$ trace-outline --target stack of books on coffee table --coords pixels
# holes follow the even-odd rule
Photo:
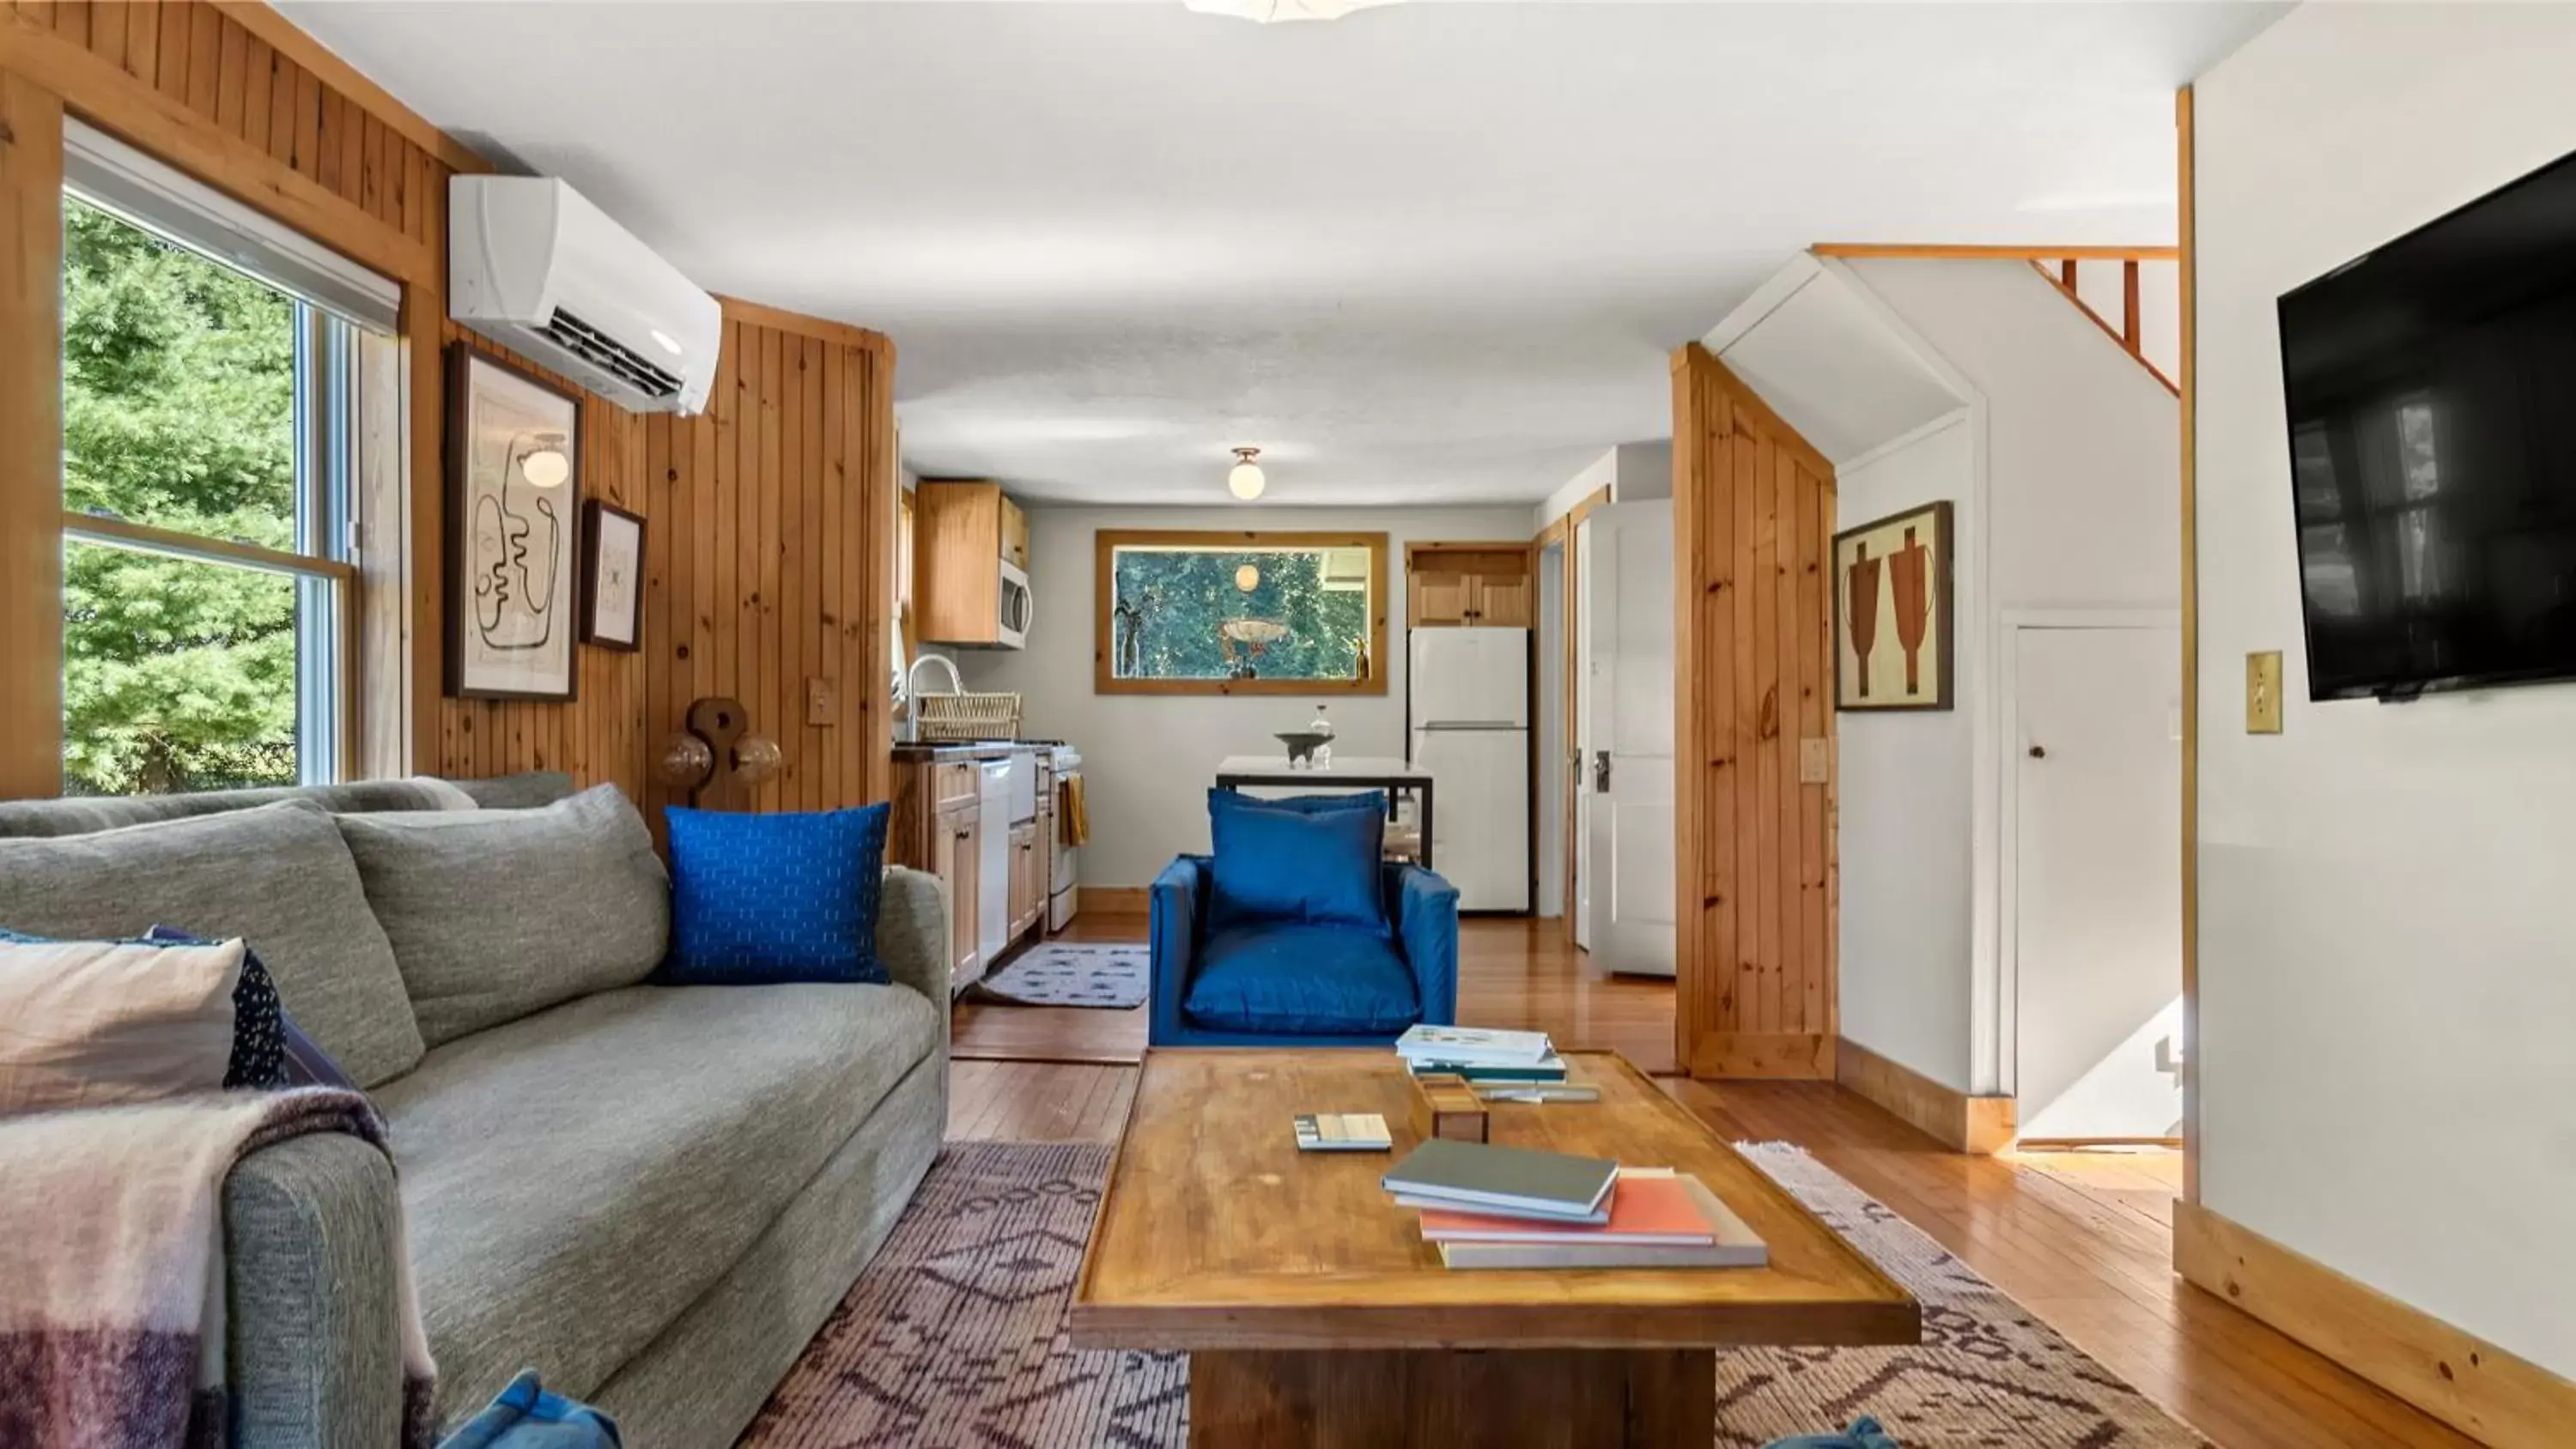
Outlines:
[[[1560,1083],[1566,1081],[1567,1067],[1544,1032],[1449,1026],[1415,1025],[1395,1042],[1395,1049],[1414,1075],[1451,1074],[1473,1083]]]
[[[1759,1267],[1767,1263],[1766,1244],[1695,1177],[1655,1168],[1624,1168],[1605,1160],[1436,1138],[1425,1142],[1386,1173],[1382,1182],[1399,1206],[1421,1210],[1421,1231],[1450,1269],[1673,1268]]]

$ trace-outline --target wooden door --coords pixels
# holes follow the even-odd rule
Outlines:
[[[1470,622],[1472,578],[1466,573],[1451,569],[1417,571],[1412,575],[1409,625],[1416,627],[1437,626],[1462,626]]]
[[[1480,574],[1473,578],[1470,593],[1470,623],[1481,627],[1533,628],[1533,587],[1530,575]]]
[[[1015,940],[1033,924],[1037,914],[1036,902],[1042,897],[1035,822],[1024,822],[1012,827],[1008,863],[1008,935]]]
[[[1677,1054],[1693,1076],[1833,1078],[1838,1021],[1836,965],[1828,556],[1835,515],[1833,466],[1707,351],[1694,343],[1674,354],[1676,660]]]
[[[945,868],[942,873],[950,888],[952,982],[959,985],[974,979],[979,967],[979,913],[980,837],[979,804],[971,801],[942,812],[940,836]]]

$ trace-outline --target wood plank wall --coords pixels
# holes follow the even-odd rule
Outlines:
[[[1833,741],[1827,556],[1836,516],[1832,465],[1704,349],[1693,343],[1673,355],[1676,583],[1678,959],[1677,1054],[1693,1076],[1832,1078],[1838,1025],[1834,785],[1800,783],[1800,740]]]
[[[584,783],[615,782],[652,810],[649,756],[698,694],[736,693],[786,749],[785,773],[759,795],[761,808],[818,808],[888,797],[890,731],[883,684],[893,525],[892,347],[880,334],[728,299],[726,351],[710,413],[694,420],[636,416],[586,396],[583,490],[645,515],[649,550],[644,648],[636,653],[580,648],[577,699],[564,705],[442,699],[439,656],[444,406],[440,345],[470,336],[444,321],[445,199],[449,176],[484,164],[263,5],[236,1],[121,4],[0,0],[0,67],[13,108],[22,96],[59,97],[64,108],[405,284],[404,335],[410,369],[412,604],[419,643],[410,664],[411,769],[461,776],[560,767]],[[0,453],[0,514],[15,544],[58,553],[60,480],[53,462]],[[59,621],[59,585],[0,579],[0,634],[13,642],[0,667],[11,686],[59,677],[59,648],[18,650],[21,619]],[[59,788],[58,702],[36,729],[0,741],[0,788],[17,795]],[[58,359],[59,321],[44,328],[0,327],[0,377],[31,378],[36,346]],[[59,259],[37,255],[15,227],[0,229],[0,277],[57,277]],[[827,680],[835,723],[807,726],[807,680]],[[23,535],[21,513],[43,536]]]

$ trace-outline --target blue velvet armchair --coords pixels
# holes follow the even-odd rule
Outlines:
[[[1151,1043],[1160,1046],[1384,1046],[1414,1023],[1455,1024],[1459,930],[1456,889],[1439,876],[1416,866],[1390,864],[1382,872],[1387,927],[1261,922],[1209,930],[1210,857],[1183,854],[1160,874],[1150,892]]]

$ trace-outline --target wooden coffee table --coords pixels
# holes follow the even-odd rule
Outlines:
[[[1770,1265],[1752,1270],[1448,1272],[1379,1179],[1418,1140],[1407,1124],[1408,1084],[1392,1051],[1166,1049],[1149,1052],[1071,1304],[1070,1335],[1076,1348],[1191,1351],[1191,1444],[1200,1446],[1647,1445],[1709,1449],[1714,1427],[1714,1347],[1735,1344],[1850,1345],[1915,1343],[1921,1327],[1916,1301],[1788,1194],[1614,1053],[1567,1053],[1576,1077],[1602,1089],[1597,1104],[1492,1105],[1493,1141],[1693,1172],[1767,1241]],[[1379,1112],[1391,1125],[1394,1153],[1300,1154],[1291,1121],[1300,1112]]]

